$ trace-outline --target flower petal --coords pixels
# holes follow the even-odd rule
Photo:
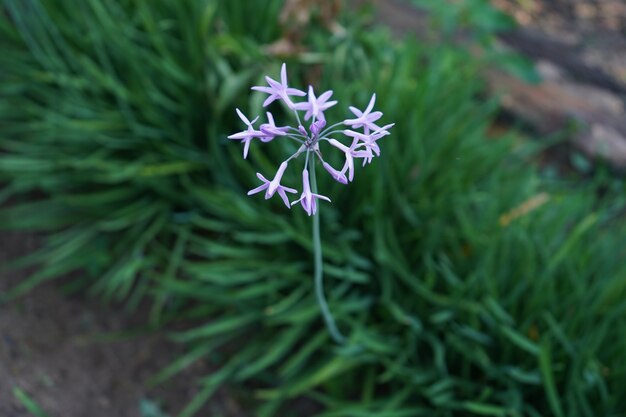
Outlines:
[[[313,197],[331,202],[330,198],[329,198],[326,196],[325,196],[318,194],[312,194]]]
[[[285,88],[287,85],[287,78],[286,67],[286,63],[283,63],[281,67],[281,83]]]
[[[252,138],[247,138],[249,139],[244,139],[244,143],[243,158],[246,159],[247,159],[247,157],[250,145]]]
[[[263,107],[267,107],[270,104],[277,99],[280,97],[275,94],[271,94],[265,101],[264,100]]]
[[[365,111],[364,110],[364,114],[368,114],[372,110],[376,100],[376,94],[374,93]]]
[[[285,192],[285,189],[281,188],[280,187],[277,191],[279,195],[287,207],[289,208],[292,206],[290,206],[288,198]]]
[[[273,94],[274,93],[274,89],[270,87],[262,86],[254,86],[250,88],[253,90],[258,91],[269,94]]]
[[[292,88],[286,88],[285,92],[286,92],[287,95],[304,96],[307,94],[305,92],[298,89]]]
[[[349,110],[358,117],[359,117],[363,116],[363,112],[356,108],[352,106],[349,106]]]
[[[249,191],[248,191],[247,195],[252,195],[260,192],[264,190],[268,187],[268,184],[266,183]]]
[[[320,102],[324,103],[332,96],[333,92],[332,90],[328,90],[318,97],[318,103]],[[336,104],[336,101],[335,102]]]
[[[251,124],[251,123],[245,115],[237,108],[236,107],[236,111],[241,120],[247,125],[250,126]]]

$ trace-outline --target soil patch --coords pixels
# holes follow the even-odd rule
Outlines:
[[[4,417],[32,416],[13,395],[14,388],[22,389],[51,417],[147,417],[140,409],[141,401],[151,401],[172,416],[181,411],[197,392],[196,380],[210,372],[211,368],[207,363],[199,362],[180,375],[154,388],[147,388],[146,381],[182,353],[181,347],[168,341],[164,333],[154,333],[128,337],[102,337],[140,327],[145,321],[142,313],[130,315],[118,308],[103,306],[99,301],[78,297],[69,297],[62,294],[54,282],[38,287],[20,299],[0,306],[0,415]],[[0,235],[0,264],[36,250],[38,239],[32,235],[5,233]],[[226,392],[221,391],[198,415],[233,417],[242,415],[241,410]],[[29,271],[0,273],[0,293],[26,277]]]

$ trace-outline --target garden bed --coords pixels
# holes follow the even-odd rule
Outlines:
[[[279,410],[294,411],[289,400],[302,397],[334,416],[373,415],[506,415],[515,413],[590,416],[594,410],[615,411],[624,401],[613,395],[624,380],[619,365],[625,340],[606,344],[606,328],[619,325],[623,285],[612,275],[624,270],[620,241],[623,183],[601,177],[591,182],[540,176],[529,162],[536,151],[519,142],[515,133],[490,135],[496,103],[486,99],[477,74],[483,67],[445,44],[394,43],[382,33],[337,24],[332,6],[310,34],[306,21],[276,45],[281,28],[247,17],[278,10],[248,2],[238,11],[235,2],[223,3],[217,11],[155,0],[153,13],[85,6],[94,22],[89,48],[82,44],[84,32],[59,24],[64,36],[45,43],[51,23],[38,33],[45,48],[67,47],[41,68],[37,48],[24,52],[23,36],[10,35],[11,53],[34,73],[15,66],[1,120],[15,137],[2,137],[2,175],[19,202],[2,210],[3,227],[49,232],[38,273],[56,265],[75,272],[55,283],[46,283],[0,307],[0,372],[0,413],[24,415],[24,392],[53,417],[111,416],[148,417],[141,401],[163,402],[163,409],[175,413],[196,398],[200,413],[233,417],[258,400],[260,415],[273,416]],[[377,105],[397,119],[393,137],[384,140],[383,151],[390,155],[344,190],[334,183],[333,205],[322,207],[332,309],[355,345],[335,347],[326,334],[312,298],[308,218],[245,194],[255,176],[250,164],[240,162],[240,149],[225,138],[238,129],[234,108],[261,107],[247,91],[260,72],[276,77],[279,60],[300,62],[302,70],[294,76],[335,90],[335,97],[349,98],[358,108],[368,102],[362,90],[379,89]],[[7,233],[0,239],[3,261],[31,253],[40,244],[33,234]],[[126,338],[123,331],[145,328],[145,322],[161,324],[174,315],[189,325],[174,336],[192,350],[169,344],[160,330]],[[523,114],[531,100],[504,98],[504,108],[530,122],[544,135],[559,130],[562,122],[542,130],[543,115]],[[385,22],[401,33],[415,26],[417,13],[403,8],[382,10],[394,18]],[[145,389],[145,381],[176,359],[182,372],[156,389]],[[107,300],[62,295],[58,283],[71,283]],[[1,291],[28,282],[29,272],[4,272]],[[250,159],[254,167],[271,167],[276,155],[252,149]],[[221,387],[224,381],[254,390],[239,402]],[[22,108],[45,115],[31,125]],[[34,23],[20,27],[21,35],[42,22],[21,9]],[[543,87],[523,84],[517,94],[532,94]],[[66,52],[80,57],[59,70]],[[124,313],[122,306],[134,299],[137,313]],[[56,11],[61,22],[74,9],[61,7]],[[513,90],[518,80],[507,77],[500,85]],[[542,97],[558,112],[549,88]],[[54,272],[31,283],[66,275]],[[139,20],[115,18],[126,11]],[[566,112],[566,120],[586,114]]]

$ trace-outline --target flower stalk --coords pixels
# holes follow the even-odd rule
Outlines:
[[[334,341],[338,344],[345,344],[345,338],[338,329],[336,323],[328,305],[324,292],[323,277],[323,257],[320,233],[320,215],[318,212],[313,218],[312,234],[314,255],[314,276],[315,292],[318,304],[328,331]],[[311,180],[312,193],[317,193],[317,183],[314,169],[312,169]]]
[[[250,120],[237,108],[236,113],[246,126],[246,130],[227,136],[232,140],[240,140],[244,145],[243,155],[245,160],[252,142],[257,140],[265,144],[283,136],[300,143],[299,149],[283,161],[272,180],[257,172],[257,178],[263,183],[248,192],[249,196],[263,191],[266,199],[278,194],[288,208],[299,203],[307,214],[313,217],[314,280],[316,297],[326,326],[333,340],[339,344],[345,343],[345,338],[338,329],[325,297],[323,281],[323,258],[320,234],[320,223],[318,209],[318,200],[331,202],[330,198],[318,193],[315,162],[318,158],[325,171],[336,181],[345,185],[354,180],[355,167],[354,159],[363,159],[363,166],[371,162],[373,158],[380,155],[380,148],[377,141],[388,135],[393,123],[381,127],[376,124],[383,114],[379,111],[373,111],[377,95],[373,94],[364,112],[350,105],[349,109],[356,118],[346,119],[338,123],[327,125],[324,112],[337,104],[337,100],[330,100],[333,93],[331,89],[317,96],[312,86],[308,87],[308,94],[301,90],[289,87],[285,63],[281,66],[280,82],[265,76],[268,86],[255,86],[251,89],[268,95],[262,106],[266,107],[276,101],[281,102],[293,113],[298,126],[277,126],[271,112],[266,112],[267,122],[260,125],[257,130],[254,126],[259,117]],[[299,199],[290,202],[287,193],[297,193],[296,189],[282,185],[281,182],[289,163],[299,157],[302,153],[306,156],[302,173],[302,191]],[[344,155],[344,163],[341,170],[337,170],[324,160],[322,153],[333,149],[339,150]],[[349,145],[340,141],[337,135],[344,135],[348,140]],[[307,97],[306,101],[294,102],[292,97]],[[302,119],[309,124],[308,129],[302,124]],[[299,111],[305,112],[303,118],[299,116]],[[338,126],[346,126],[351,129],[342,129]]]

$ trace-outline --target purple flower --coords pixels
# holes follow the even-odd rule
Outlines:
[[[318,194],[312,193],[309,184],[309,174],[307,169],[304,169],[302,174],[303,186],[303,191],[299,199],[291,203],[291,206],[300,202],[302,206],[309,216],[314,215],[317,210],[316,199],[321,199],[325,200],[329,202],[331,201],[328,197]]]
[[[266,136],[259,138],[264,142],[269,142],[277,136],[283,136],[287,134],[289,128],[287,126],[283,127],[276,127],[272,114],[270,112],[266,112],[267,117],[268,119],[268,123],[262,124],[260,127],[260,131],[264,133]]]
[[[247,126],[247,130],[230,136],[229,139],[240,139],[245,142],[244,159],[247,155],[249,145],[253,138],[258,137],[263,142],[268,142],[280,137],[297,142],[292,154],[282,162],[271,182],[259,173],[255,174],[263,183],[247,193],[251,195],[265,191],[265,200],[277,193],[288,208],[299,203],[309,216],[317,215],[318,200],[332,201],[327,197],[318,193],[315,174],[316,158],[320,161],[324,169],[338,182],[345,184],[354,179],[354,158],[364,159],[364,165],[380,154],[380,148],[376,141],[389,134],[388,130],[392,125],[381,127],[375,124],[383,115],[378,111],[372,112],[376,97],[374,93],[365,111],[349,106],[350,111],[357,117],[327,126],[324,111],[337,104],[336,100],[328,101],[333,93],[330,89],[317,98],[311,85],[308,90],[307,102],[294,103],[290,97],[307,95],[301,91],[288,86],[287,81],[286,64],[281,66],[281,83],[265,76],[269,86],[252,86],[253,90],[260,91],[269,95],[263,103],[264,108],[276,100],[283,100],[295,116],[297,123],[293,126],[276,127],[272,113],[267,112],[268,122],[261,125],[259,132],[252,127],[259,117],[250,122],[237,108],[237,113]],[[326,323],[334,340],[341,344],[346,340],[337,329],[323,294],[322,279],[322,260],[319,218],[314,217],[313,226],[313,245],[315,253],[315,286],[317,298]],[[304,168],[302,172],[302,192],[299,199],[290,203],[285,193],[298,193],[295,189],[282,186],[280,182],[290,161],[299,157],[304,154]],[[340,172],[323,160],[321,142],[327,142],[344,153],[345,161]],[[342,143],[334,135],[342,135],[348,138],[352,138],[350,147]],[[304,111],[304,122],[313,119],[307,130],[303,125],[299,111]],[[312,170],[313,188],[309,182],[309,165]],[[339,128],[342,124],[349,126],[352,130]],[[354,130],[362,127],[362,132]]]
[[[350,130],[344,130],[343,133],[347,136],[349,136],[358,140],[364,144],[369,145],[367,146],[375,145],[377,140],[378,140],[385,136],[390,134],[387,130],[388,128],[393,126],[393,124],[390,124],[373,132],[369,133],[369,129],[365,128],[365,133],[358,132]]]
[[[343,184],[347,184],[349,182],[348,181],[344,173],[339,171],[335,169],[329,164],[327,162],[323,162],[323,166],[330,175],[337,181]]]
[[[325,120],[323,112],[333,106],[337,104],[337,101],[328,101],[334,92],[331,90],[324,92],[320,97],[316,98],[312,86],[309,86],[308,95],[308,100],[309,101],[295,104],[295,110],[299,110],[306,111],[304,119],[306,121],[313,117],[319,120]]]
[[[232,139],[235,140],[239,139],[245,144],[243,154],[244,159],[246,160],[250,144],[253,138],[258,137],[263,137],[266,135],[261,131],[254,130],[253,125],[258,119],[257,116],[251,123],[244,114],[237,108],[236,111],[240,118],[247,126],[247,130],[228,136],[228,139]]]
[[[286,69],[286,64],[283,62],[281,69],[281,81],[280,83],[267,76],[265,78],[270,87],[260,86],[256,86],[252,87],[252,90],[260,91],[269,94],[269,97],[263,102],[263,107],[267,106],[277,99],[282,99],[290,109],[294,109],[295,105],[289,96],[291,95],[296,96],[305,96],[306,93],[297,89],[288,87]]]
[[[369,134],[369,128],[365,127],[365,133],[362,133],[350,130],[344,130],[343,132],[345,135],[353,138],[352,148],[364,147],[367,156],[360,156],[364,158],[363,165],[371,162],[374,156],[380,156],[380,148],[376,142],[376,141],[389,134],[388,129],[394,126],[394,124],[389,124]],[[357,156],[356,155],[353,151],[353,156]],[[358,155],[366,155],[361,153]]]
[[[256,175],[263,183],[262,185],[249,191],[247,195],[252,195],[260,192],[266,189],[265,196],[266,200],[272,197],[277,192],[287,207],[291,207],[285,192],[293,193],[297,193],[297,190],[280,185],[280,181],[288,165],[288,164],[285,160],[280,166],[273,180],[271,181],[267,180],[262,174],[258,173]]]
[[[326,121],[322,119],[323,120],[318,120],[311,124],[310,129],[309,129],[313,137],[318,137],[320,133],[325,126],[326,125]]]
[[[353,181],[355,172],[355,159],[362,158],[364,166],[382,153],[378,141],[389,134],[390,124],[380,127],[376,123],[382,116],[381,111],[373,111],[377,95],[373,94],[366,108],[362,111],[353,107],[348,107],[355,117],[327,126],[324,112],[338,103],[330,99],[334,93],[330,90],[317,97],[312,86],[308,87],[308,94],[288,86],[287,79],[286,65],[282,64],[280,82],[266,77],[269,86],[256,86],[251,89],[269,94],[262,106],[267,106],[276,100],[283,100],[295,115],[294,119],[298,122],[290,126],[276,126],[273,114],[266,111],[267,123],[260,124],[259,131],[253,125],[258,117],[251,122],[236,108],[237,113],[248,129],[227,137],[230,139],[240,139],[244,144],[244,157],[246,159],[251,141],[256,138],[263,142],[269,142],[280,137],[297,143],[293,153],[282,162],[271,182],[259,173],[255,174],[263,183],[247,193],[251,195],[264,191],[267,200],[277,193],[288,208],[299,202],[309,216],[317,213],[317,199],[331,201],[328,197],[318,194],[316,187],[310,188],[308,167],[315,169],[317,158],[334,180],[344,184]],[[280,182],[290,161],[305,155],[304,170],[302,174],[302,192],[300,198],[290,204],[286,193],[298,193],[295,189],[282,186]],[[345,159],[341,170],[336,169],[324,160],[322,152],[329,152],[320,144],[324,142],[330,143],[332,149],[339,149],[344,155]],[[305,102],[293,103],[291,96],[304,96],[308,96]],[[307,129],[301,122],[313,119]],[[348,129],[342,129],[340,125],[347,125]],[[304,112],[303,116],[298,112]]]
[[[334,139],[330,139],[329,143],[344,152],[346,160],[343,168],[341,172],[343,175],[347,170],[348,174],[348,180],[351,182],[354,176],[354,162],[353,158],[354,148],[356,141],[353,141],[352,147],[348,147],[338,141]]]
[[[353,128],[365,127],[374,130],[381,129],[373,123],[382,117],[382,112],[378,111],[371,113],[376,99],[376,94],[373,94],[371,99],[365,111],[361,111],[351,106],[349,108],[357,118],[355,119],[346,119],[343,124],[349,125]]]
[[[354,138],[353,143],[353,147],[359,144],[364,146],[378,156],[380,155],[380,149],[373,139],[371,134],[367,134],[353,131],[349,130],[344,130],[343,133],[347,136]]]
[[[375,155],[374,154],[371,147],[365,147],[365,149],[361,150],[356,150],[352,152],[352,155],[357,158],[363,158],[363,164],[361,165],[365,166],[367,163],[371,163],[371,162]],[[364,146],[366,145],[362,144],[360,145]],[[376,144],[376,148],[378,148],[377,146]]]

